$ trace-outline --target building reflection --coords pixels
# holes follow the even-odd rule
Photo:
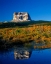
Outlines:
[[[27,48],[27,49],[22,48],[18,48],[14,50],[14,58],[17,59],[27,59],[31,57],[32,50],[31,50]]]

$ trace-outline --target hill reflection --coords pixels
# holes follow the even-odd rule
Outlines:
[[[30,43],[27,44],[27,43],[23,45],[7,45],[1,46],[0,44],[0,56],[4,55],[3,56],[3,57],[6,56],[8,56],[8,54],[11,59],[12,59],[12,58],[16,60],[20,60],[29,59],[31,57],[33,49],[34,50],[42,50],[47,48],[51,48],[51,44],[39,43],[32,42]],[[11,54],[12,55],[10,55],[10,54]]]
[[[18,48],[14,50],[14,58],[17,59],[27,59],[31,57],[32,50],[27,48]]]
[[[23,46],[22,46],[14,46],[10,48],[5,47],[7,48],[1,49],[0,50],[0,55],[7,56],[11,53],[13,53],[13,58],[16,60],[21,59],[19,60],[25,59],[29,59],[31,57],[32,51],[33,48],[29,47],[31,48]],[[11,56],[12,58],[12,55]]]

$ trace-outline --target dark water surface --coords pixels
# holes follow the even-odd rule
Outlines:
[[[5,50],[0,51],[0,64],[51,64],[51,49],[36,49],[23,47],[16,47],[11,49]]]

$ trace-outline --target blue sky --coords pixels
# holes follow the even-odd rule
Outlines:
[[[16,12],[28,12],[30,15],[32,20],[50,20],[51,22],[51,0],[0,0],[0,21],[4,21],[8,20],[6,21],[12,20],[13,16],[13,13]]]

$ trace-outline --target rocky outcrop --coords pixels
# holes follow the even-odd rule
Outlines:
[[[14,22],[25,21],[30,21],[31,20],[30,15],[26,12],[20,12],[16,13],[16,11],[13,15],[13,20]]]

